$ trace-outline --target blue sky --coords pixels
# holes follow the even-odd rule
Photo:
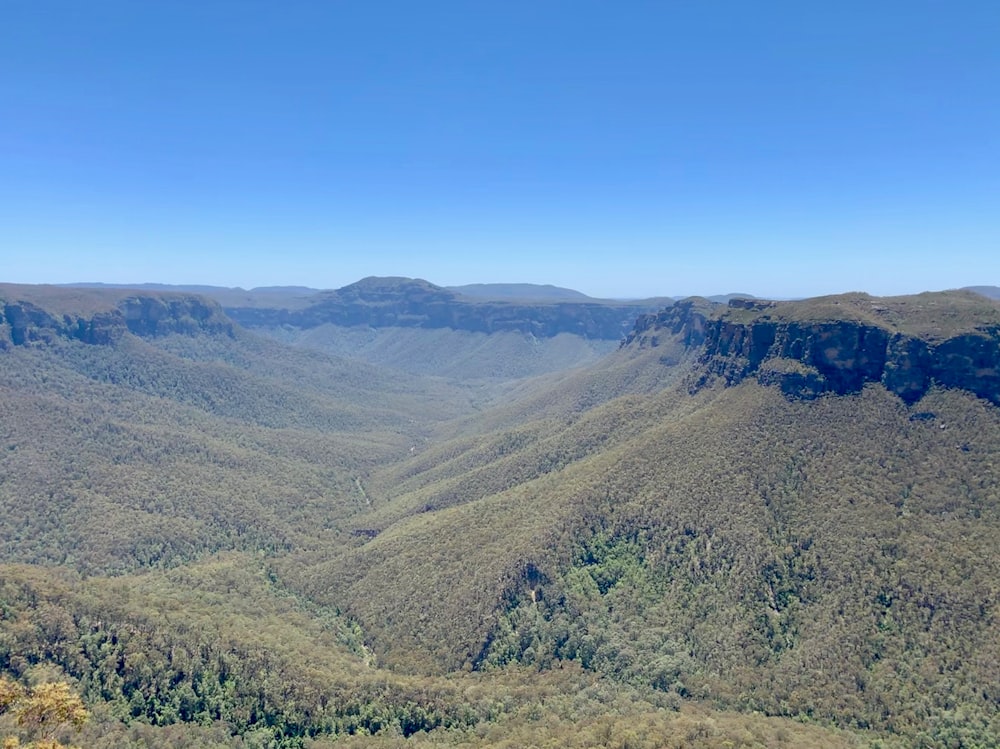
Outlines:
[[[514,281],[558,284],[600,297],[742,292],[781,297],[864,290],[883,295],[1000,282],[1000,8],[996,2],[638,2],[271,0],[3,0],[0,17],[0,280],[27,283],[92,281],[339,287],[367,275],[406,275],[444,284]]]

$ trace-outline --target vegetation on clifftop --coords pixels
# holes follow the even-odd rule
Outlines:
[[[0,671],[6,693],[26,695],[42,684],[62,684],[91,714],[79,732],[52,738],[90,747],[567,746],[850,746],[991,747],[1000,742],[1000,554],[1000,411],[989,399],[931,377],[925,392],[908,400],[874,379],[850,393],[789,394],[779,377],[809,375],[810,359],[772,355],[753,378],[704,377],[723,355],[668,314],[647,321],[640,338],[587,369],[489,387],[403,375],[294,348],[232,328],[157,332],[142,324],[102,343],[86,342],[55,328],[0,351]],[[677,308],[742,325],[758,321],[858,323],[926,338],[930,347],[969,333],[993,341],[996,304],[966,295],[881,300],[851,295],[774,309],[759,301],[717,313],[705,304]],[[50,740],[22,729],[10,709],[0,720],[0,737]],[[821,315],[844,306],[857,311],[831,321]]]

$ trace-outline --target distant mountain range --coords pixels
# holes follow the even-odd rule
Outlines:
[[[575,290],[549,285],[542,285],[522,283],[474,284],[444,287],[449,290],[465,296],[494,300],[528,300],[551,301],[570,300],[583,301],[591,299],[586,295]]]
[[[73,743],[98,749],[126,746],[329,748],[340,746],[467,745],[767,747],[992,747],[1000,745],[1000,554],[1000,302],[969,290],[882,298],[857,293],[783,302],[736,297],[721,305],[700,297],[641,306],[576,299],[531,302],[476,298],[415,279],[369,278],[335,291],[224,291],[252,302],[230,308],[204,294],[180,290],[0,285],[0,689],[0,737],[27,731],[7,709],[45,677],[80,692],[93,717]]]
[[[598,299],[572,289],[546,284],[520,283],[478,283],[465,285],[441,287],[461,295],[492,300],[549,301],[574,300],[581,301],[587,300],[598,301]],[[237,287],[224,287],[208,285],[178,285],[154,283],[116,284],[97,282],[78,282],[61,285],[70,287],[91,288],[129,288],[151,290],[196,292],[212,296],[232,294],[252,294],[285,295],[293,297],[309,296],[324,291],[324,289],[301,286],[275,286],[255,287],[248,290]],[[981,285],[962,287],[962,290],[972,291],[993,298],[1000,298],[1000,286]],[[702,295],[709,300],[724,303],[733,298],[759,298],[752,294],[740,292],[732,292],[724,294]],[[687,297],[669,297],[678,300]]]
[[[965,290],[971,291],[990,298],[996,299],[1000,299],[1000,287],[996,286],[970,286],[965,288]]]
[[[197,293],[219,302],[227,316],[240,325],[286,343],[416,374],[444,375],[464,379],[500,379],[531,376],[594,363],[618,344],[631,328],[635,318],[670,307],[677,299],[666,297],[635,300],[595,299],[572,289],[527,283],[483,284],[443,287],[418,279],[398,277],[370,277],[333,291],[299,286],[260,287],[248,290],[198,285],[141,284],[136,286],[97,284],[73,284],[81,288]],[[725,305],[732,299],[755,299],[748,293],[730,293],[707,297],[707,301]],[[989,295],[997,287],[974,287],[978,293]]]
[[[153,283],[121,284],[111,284],[96,282],[79,282],[63,285],[68,287],[121,289],[128,288],[143,290],[175,291],[199,293],[212,297],[221,303],[236,300],[248,301],[259,296],[266,296],[265,304],[272,305],[296,301],[329,290],[300,286],[278,286],[256,287],[249,289],[203,285],[177,285]],[[604,299],[592,297],[572,289],[545,284],[519,283],[480,283],[455,286],[439,287],[465,297],[496,301],[540,302],[576,301],[605,302],[615,303],[636,301],[629,299]],[[710,300],[724,303],[733,297],[756,298],[751,294],[741,292],[706,296]],[[680,299],[685,297],[659,297],[656,299]],[[416,280],[397,278],[396,281]]]
[[[323,291],[299,287],[271,287],[248,290],[198,286],[173,287],[155,284],[141,285],[138,291],[168,291],[200,294],[219,303],[228,317],[240,325],[288,343],[414,373],[444,375],[466,379],[524,377],[587,364],[614,349],[639,314],[654,311],[674,302],[668,298],[626,301],[593,299],[572,290],[528,284],[482,284],[449,289],[418,279],[395,277],[369,277],[339,289]],[[75,288],[95,288],[121,291],[130,287],[79,283]]]

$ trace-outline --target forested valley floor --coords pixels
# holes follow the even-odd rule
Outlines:
[[[74,299],[36,297],[29,327],[8,310],[0,353],[0,737],[12,747],[543,747],[994,747],[1000,741],[1000,409],[991,398],[1000,305],[965,295],[871,301],[854,297],[771,309],[697,304],[644,321],[629,343],[586,366],[533,376],[460,378],[434,375],[429,355],[410,373],[346,358],[232,325],[213,305],[165,293],[150,297],[166,311],[155,328],[132,323],[105,335],[76,321],[131,309],[125,292],[76,292]],[[872,341],[885,339],[919,365],[974,366],[972,386],[929,375],[917,396],[894,364],[871,376]],[[453,369],[468,359],[455,350],[441,355]],[[505,352],[529,350],[505,336]]]

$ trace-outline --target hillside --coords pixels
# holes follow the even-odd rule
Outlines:
[[[508,379],[526,377],[592,363],[615,347],[639,313],[655,310],[670,300],[644,300],[633,302],[612,302],[530,285],[486,285],[448,289],[417,279],[371,277],[334,291],[322,292],[287,307],[259,302],[244,306],[224,300],[225,312],[241,325],[292,344],[408,372],[464,379]]]
[[[461,389],[381,372],[366,366],[282,346],[238,329],[213,302],[191,295],[0,286],[0,406],[3,447],[0,457],[3,554],[7,560],[68,563],[84,570],[105,571],[174,563],[210,551],[236,548],[275,549],[334,532],[335,520],[364,506],[363,486],[374,466],[404,454],[411,443],[427,436],[436,422],[464,413],[473,399]]]
[[[718,706],[800,716],[883,731],[943,746],[960,734],[969,746],[992,746],[998,735],[998,695],[982,685],[997,683],[1000,643],[997,639],[1000,501],[996,464],[1000,433],[995,372],[998,306],[958,294],[880,300],[857,296],[765,305],[736,302],[721,310],[683,304],[637,326],[637,334],[615,357],[649,363],[659,347],[685,340],[694,355],[665,370],[660,392],[626,393],[576,414],[554,412],[496,433],[457,438],[392,469],[393,479],[363,518],[372,540],[332,561],[303,556],[287,574],[318,600],[345,602],[384,662],[408,669],[498,668],[511,663],[548,667],[565,658],[624,682],[715,701]],[[926,354],[926,390],[897,388],[885,355],[894,341],[900,351],[920,345]],[[787,374],[816,379],[813,388],[788,388]],[[963,369],[966,359],[978,367],[971,379]]]
[[[301,310],[253,310],[229,307],[226,312],[236,321],[247,327],[289,325],[305,329],[325,322],[345,327],[362,326],[378,327],[443,328],[483,333],[511,331],[543,338],[567,332],[593,339],[618,339],[631,324],[638,311],[654,308],[664,300],[648,300],[632,303],[606,303],[596,300],[561,302],[545,301],[535,304],[497,300],[465,298],[454,292],[419,279],[370,277],[340,289],[317,294],[309,306]]]
[[[180,292],[1,286],[0,305],[0,677],[4,695],[52,679],[69,681],[93,713],[78,742],[88,746],[285,747],[451,745],[991,747],[1000,742],[1000,554],[1000,304],[965,291],[882,299],[855,294],[793,302],[684,300],[636,320],[622,343],[591,366],[491,385],[419,377],[323,354],[246,331],[212,300]],[[397,292],[378,283],[349,291],[382,315],[396,314]],[[20,730],[0,704],[0,737]],[[424,336],[434,328],[395,326]],[[441,292],[415,283],[432,300]]]
[[[659,331],[685,329],[705,346],[703,383],[718,375],[733,385],[754,374],[763,384],[778,383],[786,394],[813,396],[826,392],[859,392],[867,382],[879,382],[910,404],[924,396],[932,384],[964,389],[1000,404],[1000,349],[996,343],[1000,326],[1000,306],[971,292],[944,292],[881,299],[859,293],[781,303],[756,300],[732,300],[724,312],[707,316],[687,302],[653,316],[642,317],[625,341],[655,346]]]
[[[593,363],[615,348],[638,315],[671,303],[668,299],[618,301],[594,299],[573,290],[532,284],[482,284],[445,288],[418,279],[370,277],[336,290],[323,291],[301,287],[265,287],[248,290],[201,286],[173,287],[143,283],[135,291],[198,294],[216,301],[229,318],[248,329],[295,346],[419,375],[498,382],[556,372]],[[126,292],[127,287],[79,284],[68,288]]]

